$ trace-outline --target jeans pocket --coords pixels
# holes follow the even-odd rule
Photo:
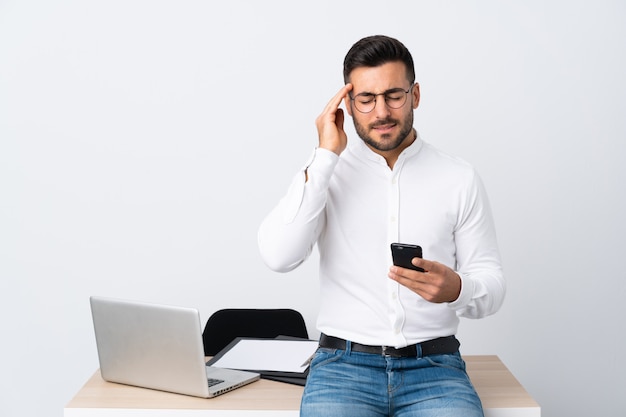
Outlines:
[[[459,352],[450,354],[442,354],[425,356],[423,359],[427,360],[433,366],[438,367],[442,367],[460,370],[464,372],[466,371],[466,367],[465,363]]]
[[[345,354],[345,350],[332,349],[328,348],[323,348],[321,347],[317,349],[311,362],[310,366],[310,370],[338,360]]]

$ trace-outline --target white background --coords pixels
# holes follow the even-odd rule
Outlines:
[[[260,221],[282,195],[296,170],[305,162],[317,141],[314,119],[342,84],[342,60],[349,47],[362,36],[381,33],[400,38],[414,54],[422,97],[415,124],[425,140],[472,163],[483,177],[493,206],[508,285],[506,304],[497,315],[483,320],[462,322],[460,334],[464,354],[497,354],[543,408],[543,417],[623,416],[626,410],[624,345],[626,278],[624,271],[626,118],[626,3],[617,0],[431,1],[164,1],[0,0],[0,416],[61,416],[64,406],[98,366],[87,297],[95,294],[198,307],[204,319],[221,307],[292,307],[304,312],[312,337],[318,301],[316,253],[301,269],[285,275],[269,271],[259,258],[255,235]]]

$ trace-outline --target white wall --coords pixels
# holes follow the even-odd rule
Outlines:
[[[626,3],[619,1],[386,1],[228,1],[75,1],[0,0],[0,327],[0,416],[56,416],[98,366],[87,298],[97,294],[200,307],[204,321],[215,309],[230,306],[285,306],[302,310],[313,336],[318,297],[315,259],[290,275],[273,274],[261,263],[256,246],[256,228],[317,142],[313,120],[342,84],[341,65],[346,50],[360,37],[381,32],[400,38],[413,52],[423,95],[415,124],[426,140],[475,164],[487,185],[494,209],[509,288],[507,302],[496,316],[478,321],[463,321],[460,334],[465,354],[498,354],[542,406],[544,417],[623,416],[626,409],[623,310],[626,289],[624,268],[626,119]]]

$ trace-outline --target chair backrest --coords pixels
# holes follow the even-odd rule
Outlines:
[[[226,346],[237,337],[266,338],[275,338],[279,336],[288,336],[308,339],[308,334],[303,316],[297,311],[290,309],[223,309],[217,311],[208,319],[203,332],[204,351],[206,356],[213,356]]]

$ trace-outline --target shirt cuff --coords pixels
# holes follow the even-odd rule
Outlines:
[[[302,170],[298,172],[292,181],[285,199],[284,223],[288,224],[293,222],[299,212],[305,193],[305,186],[309,193],[321,193],[325,194],[331,177],[339,158],[334,152],[321,148],[316,148]]]
[[[315,148],[315,149],[311,157],[305,166],[305,170],[308,175],[308,181],[312,187],[325,191],[328,187],[329,182],[339,158],[338,154],[323,148]]]
[[[465,277],[461,274],[457,272],[460,277],[461,281],[461,290],[458,298],[452,302],[448,303],[448,306],[452,309],[457,311],[462,310],[471,302],[474,292],[474,282],[469,277]]]

